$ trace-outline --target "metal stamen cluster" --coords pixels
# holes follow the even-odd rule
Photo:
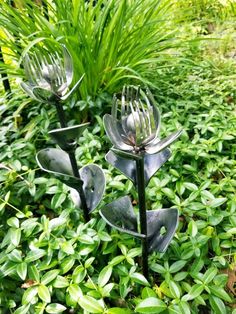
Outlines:
[[[69,93],[68,90],[73,78],[73,61],[71,56],[68,50],[64,45],[60,45],[60,55],[57,51],[49,53],[45,48],[41,48],[41,50],[31,51],[26,54],[23,59],[23,64],[28,82],[22,82],[21,85],[24,90],[28,93],[30,97],[42,102],[54,102],[59,99],[62,100],[66,100],[80,83],[81,79],[78,81]]]
[[[139,87],[131,86],[132,87],[125,86],[122,91],[121,100],[118,100],[116,96],[114,96],[112,111],[111,115],[107,114],[104,118],[104,125],[107,134],[115,148],[124,151],[136,153],[145,152],[148,154],[154,154],[165,148],[171,142],[178,137],[181,131],[178,131],[163,140],[159,140],[160,122],[160,113],[154,102],[153,96],[148,89],[145,94]]]

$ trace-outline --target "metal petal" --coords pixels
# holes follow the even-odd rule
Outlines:
[[[65,95],[59,98],[61,98],[61,100],[66,100],[76,89],[82,81],[84,77],[85,74],[84,73],[81,77],[69,92]]]
[[[118,154],[120,153],[116,151],[109,151],[105,158],[112,165],[116,168],[118,169],[136,185],[137,185],[136,178],[136,161],[131,159],[132,155],[128,157],[126,157],[122,154]],[[145,185],[147,186],[149,182],[152,177],[158,170],[169,158],[171,154],[169,149],[166,149],[161,152],[151,155],[145,154],[144,157],[144,169]]]
[[[134,148],[130,145],[127,145],[122,138],[118,128],[118,124],[117,120],[112,117],[111,115],[107,114],[105,114],[103,121],[104,121],[104,125],[106,133],[112,143],[116,148],[126,151],[132,151],[133,149]]]
[[[46,103],[50,102],[55,99],[56,99],[56,95],[51,91],[46,89],[44,89],[40,87],[37,86],[32,89],[32,90],[34,97],[35,98],[40,101],[42,102],[46,102]]]
[[[69,157],[67,153],[60,149],[54,148],[48,148],[42,150],[37,153],[36,158],[38,164],[41,169],[54,175],[58,177],[58,179],[67,185],[73,188],[77,188],[79,179],[75,178],[73,175],[73,173]]]
[[[146,146],[145,149],[148,154],[153,154],[157,153],[161,151],[167,147],[175,141],[181,135],[182,131],[183,130],[178,130],[176,131],[167,137],[161,140],[157,139],[159,138],[154,139],[151,143]]]
[[[100,210],[100,214],[105,221],[112,227],[122,232],[124,232],[136,237],[141,238],[146,237],[138,232],[137,227],[137,220],[129,197],[128,196],[124,196],[110,203],[105,206]]]
[[[73,78],[73,62],[72,57],[65,45],[62,45],[64,61],[65,72],[66,76],[67,83],[68,87],[71,83]]]
[[[93,211],[99,204],[102,198],[105,188],[105,176],[103,170],[98,166],[94,164],[90,164],[85,166],[79,170],[80,176],[83,182],[83,188],[85,193],[87,206],[88,206],[89,212]],[[80,207],[80,198],[79,194],[75,189],[71,189],[71,197],[74,203],[77,207]]]
[[[178,210],[174,208],[170,208],[168,209],[161,209],[153,211],[147,211],[147,222],[148,236],[149,248],[149,252],[157,251],[158,252],[165,252],[171,241],[174,236],[176,230],[178,225]],[[165,233],[161,235],[161,229],[163,226],[165,229]]]
[[[24,83],[26,82],[21,82],[21,84],[20,84],[23,90],[32,98],[36,100],[38,100],[35,96],[32,91],[33,88],[34,87],[29,84]]]
[[[72,148],[76,145],[76,141],[80,136],[85,129],[89,124],[90,123],[85,123],[79,125],[56,129],[49,132],[49,134],[54,141],[59,145],[61,149],[66,150],[66,151]]]

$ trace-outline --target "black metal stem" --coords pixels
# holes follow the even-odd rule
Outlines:
[[[90,218],[89,215],[88,206],[87,208],[86,197],[83,188],[83,182],[81,178],[79,173],[79,169],[77,164],[75,156],[75,151],[73,150],[69,150],[71,151],[67,151],[70,160],[73,173],[74,176],[79,179],[78,182],[78,186],[77,190],[80,196],[81,203],[81,207],[83,211],[85,221],[88,222]],[[56,105],[57,112],[62,129],[63,128],[67,127],[65,115],[62,105],[58,102],[55,102],[55,107]]]
[[[149,277],[148,262],[148,249],[147,228],[147,224],[146,209],[145,190],[144,169],[144,160],[143,155],[141,158],[136,160],[137,181],[138,191],[139,209],[140,221],[141,233],[145,235],[145,238],[142,239],[142,261],[143,275],[147,278]]]

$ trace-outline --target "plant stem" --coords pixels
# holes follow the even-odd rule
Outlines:
[[[145,235],[145,238],[142,239],[142,263],[143,275],[148,279],[149,275],[148,266],[148,249],[147,228],[147,222],[146,211],[145,190],[144,169],[144,160],[143,155],[141,158],[136,160],[136,165],[137,181],[138,191],[139,209],[140,223],[141,229],[141,233]]]
[[[77,190],[80,196],[81,204],[81,208],[82,208],[85,221],[88,222],[90,218],[89,215],[88,206],[87,208],[86,197],[83,188],[83,182],[81,178],[79,173],[79,169],[77,164],[75,156],[75,151],[73,150],[69,150],[71,151],[67,151],[70,160],[73,173],[74,176],[79,179],[78,181],[78,185]],[[67,127],[65,115],[62,105],[58,102],[55,102],[55,107],[56,105],[57,112],[62,129],[63,128]]]

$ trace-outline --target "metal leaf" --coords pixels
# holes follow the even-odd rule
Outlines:
[[[167,209],[161,209],[153,211],[147,211],[147,222],[148,236],[149,248],[149,252],[157,251],[158,252],[165,252],[171,241],[174,235],[178,225],[178,210],[174,208]],[[163,226],[165,229],[165,233],[161,234],[161,230]]]
[[[79,125],[56,129],[49,132],[49,134],[54,141],[60,146],[60,148],[67,151],[68,149],[73,148],[76,144],[76,140],[80,137],[82,133],[89,124],[90,123],[85,123]]]
[[[137,221],[136,216],[134,212],[132,204],[129,197],[128,196],[124,196],[110,203],[105,206],[100,210],[100,214],[105,221],[112,227],[120,231],[120,232],[124,232],[136,237],[141,238],[146,237],[138,232],[137,227]]]
[[[105,176],[103,170],[98,166],[94,164],[90,164],[85,166],[79,170],[80,176],[83,182],[83,189],[85,193],[87,206],[90,212],[94,210],[97,207],[101,200],[105,189]],[[80,198],[79,193],[75,190],[77,189],[71,189],[71,197],[74,203],[77,207],[80,207]]]
[[[54,175],[58,177],[58,179],[70,187],[75,188],[79,185],[78,184],[79,179],[74,177],[69,157],[67,153],[60,149],[54,148],[49,148],[41,150],[37,153],[36,158],[37,162],[41,169]]]
[[[114,151],[109,151],[105,158],[112,165],[116,168],[118,169],[136,185],[137,185],[136,178],[136,161],[129,158],[131,157],[125,158],[123,154],[119,154],[119,152],[112,150]],[[152,177],[165,162],[170,158],[171,154],[170,149],[166,149],[158,153],[150,155],[145,153],[144,158],[144,169],[145,185],[147,186],[149,182]]]

